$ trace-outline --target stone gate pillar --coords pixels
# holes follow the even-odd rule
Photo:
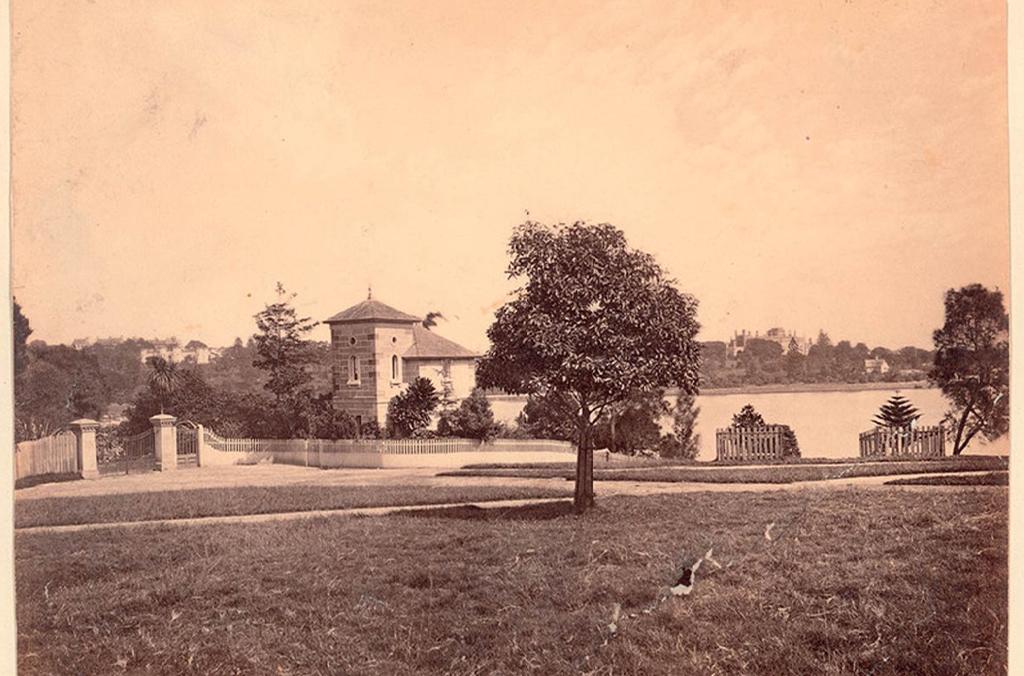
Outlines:
[[[176,417],[165,414],[158,414],[149,419],[153,427],[155,456],[160,471],[177,470],[177,458]]]
[[[83,418],[73,421],[69,424],[76,438],[77,460],[79,470],[83,479],[98,478],[96,432],[99,426],[97,421]]]
[[[205,450],[204,435],[205,437],[204,428],[202,425],[197,425],[196,428],[196,466],[199,467],[205,466],[206,458],[204,457],[206,449]]]

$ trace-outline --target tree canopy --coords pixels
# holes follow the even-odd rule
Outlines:
[[[751,404],[745,404],[738,413],[733,415],[732,421],[732,425],[738,427],[764,427],[766,424],[761,414],[757,412]]]
[[[978,283],[950,290],[945,294],[945,323],[933,335],[936,351],[933,368],[929,375],[953,406],[945,418],[952,427],[954,455],[959,455],[978,433],[991,440],[1007,433],[1009,425],[1009,320],[1000,290],[991,291]]]
[[[550,226],[528,221],[517,227],[510,241],[508,277],[521,283],[510,301],[499,308],[488,332],[491,347],[478,363],[477,380],[480,387],[492,387],[519,394],[552,393],[562,394],[576,425],[578,447],[576,508],[582,511],[593,504],[591,430],[606,408],[624,400],[632,392],[648,392],[659,388],[678,387],[685,394],[696,394],[700,373],[700,347],[695,339],[699,326],[696,318],[697,300],[679,291],[650,254],[630,248],[623,233],[612,225],[579,223]]]

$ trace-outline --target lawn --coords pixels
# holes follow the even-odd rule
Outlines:
[[[558,505],[483,513],[478,510],[362,518],[319,518],[286,523],[179,528],[159,527],[82,533],[16,534],[18,638],[20,674],[193,674],[474,673],[765,673],[1006,673],[1007,492],[999,488],[983,491],[813,490],[796,493],[707,493],[606,499],[583,518]],[[702,564],[692,594],[655,605],[681,561],[691,561],[710,548],[721,568]],[[615,603],[624,607],[615,635],[608,629]]]
[[[1008,472],[991,472],[966,475],[917,477],[911,478],[897,479],[886,482],[886,485],[934,485],[957,486],[990,485],[1009,486],[1009,476]]]
[[[737,466],[706,467],[700,468],[683,466],[617,469],[601,469],[599,465],[595,465],[594,477],[596,481],[641,481],[664,482],[737,483],[787,483],[844,478],[928,473],[1005,470],[1009,462],[1004,456],[961,456],[939,460],[868,463],[863,462],[817,466],[799,464],[752,468]],[[542,478],[574,478],[574,470],[567,467],[508,467],[491,469],[465,469],[446,472],[440,476],[472,476]]]
[[[300,485],[224,487],[93,496],[38,498],[15,501],[15,527],[82,524],[230,515],[240,515],[399,505],[439,504],[457,502],[533,498],[561,497],[569,495],[569,489],[539,488],[524,486],[434,486],[413,484],[400,486],[304,486]]]
[[[752,461],[733,460],[723,461],[709,461],[653,456],[612,454],[606,462],[605,451],[595,451],[594,456],[595,469],[625,469],[659,467],[708,468],[725,468],[749,466],[788,466],[814,464],[827,465],[843,465],[873,463],[892,463],[899,465],[922,460],[906,456],[863,457],[845,458],[803,457]],[[963,467],[982,466],[989,469],[998,460],[1005,469],[1008,460],[1007,456],[977,455],[962,455],[930,459],[928,462],[947,463],[952,467]],[[575,469],[575,461],[562,462],[536,463],[476,463],[463,466],[462,469]]]

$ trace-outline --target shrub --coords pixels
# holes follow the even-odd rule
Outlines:
[[[406,391],[392,398],[388,406],[386,426],[389,436],[401,438],[410,436],[419,430],[427,428],[430,423],[431,415],[441,402],[440,396],[430,380],[422,377],[416,379],[411,383]]]
[[[762,417],[750,404],[746,404],[741,411],[733,416],[732,426],[738,428],[750,428],[765,427],[770,423],[766,423]],[[796,436],[792,429],[787,425],[780,425],[783,429],[783,437],[782,458],[796,458],[800,457],[800,451]]]
[[[695,404],[695,396],[680,394],[673,412],[673,432],[663,437],[659,443],[658,448],[659,454],[664,457],[695,459],[700,449],[700,435],[695,433],[696,423],[700,410]]]
[[[746,404],[741,411],[733,416],[732,425],[736,427],[764,427],[766,424],[762,416],[750,404]]]
[[[485,440],[492,438],[497,435],[501,426],[495,422],[490,403],[481,389],[474,389],[470,396],[463,400],[457,409],[443,412],[438,423],[438,433],[443,436],[449,436]]]

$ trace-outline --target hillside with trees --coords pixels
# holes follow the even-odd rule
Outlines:
[[[934,360],[934,351],[908,346],[894,350],[883,347],[870,348],[862,342],[854,345],[846,340],[833,344],[827,333],[821,332],[806,355],[794,349],[786,351],[775,341],[756,338],[748,339],[744,350],[734,357],[729,357],[727,343],[720,341],[702,342],[702,360],[701,383],[703,388],[739,387],[749,385],[765,385],[811,383],[837,383],[908,382],[925,380]],[[883,359],[890,369],[886,373],[870,372],[864,367],[867,359]]]

